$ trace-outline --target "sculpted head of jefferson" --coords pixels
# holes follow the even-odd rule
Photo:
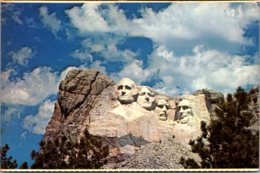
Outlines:
[[[166,97],[162,97],[158,96],[156,99],[156,106],[154,111],[157,115],[159,119],[163,121],[167,120],[168,113],[167,112],[169,108],[169,106],[168,99]]]
[[[141,86],[140,88],[139,86],[139,90],[137,99],[137,103],[144,108],[148,110],[152,110],[154,106],[155,98],[155,97],[153,92],[149,90],[149,88],[145,86]]]

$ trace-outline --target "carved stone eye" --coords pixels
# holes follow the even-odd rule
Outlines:
[[[147,95],[146,94],[146,92],[143,92],[138,94],[141,96]]]
[[[167,105],[158,105],[156,106],[162,109],[164,107],[167,109],[170,107]]]
[[[188,106],[182,106],[182,109],[185,110],[189,108]]]
[[[153,97],[155,96],[151,93],[148,93],[148,96]]]
[[[131,90],[133,88],[131,87],[126,85],[125,87],[127,90]]]
[[[123,88],[123,86],[121,84],[119,87],[118,85],[118,90],[122,90]]]
[[[157,105],[157,107],[162,108],[163,108],[164,105]]]

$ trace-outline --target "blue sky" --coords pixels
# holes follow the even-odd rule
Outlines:
[[[1,33],[2,37],[1,42],[2,47],[1,64],[1,145],[8,143],[11,148],[9,154],[13,156],[20,164],[24,161],[31,163],[30,156],[32,149],[38,149],[38,143],[42,138],[47,124],[50,119],[57,96],[59,83],[70,69],[77,67],[84,68],[95,68],[110,76],[113,80],[117,81],[124,77],[129,77],[139,84],[149,85],[159,91],[174,96],[194,93],[197,89],[210,88],[224,93],[233,92],[239,86],[246,87],[259,84],[259,8],[256,3],[121,3],[111,4],[93,3],[89,4],[55,3],[2,3]]]

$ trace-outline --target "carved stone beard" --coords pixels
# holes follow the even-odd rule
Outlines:
[[[138,94],[137,101],[138,104],[147,110],[152,110],[154,107],[154,100],[155,102],[154,94],[146,87],[142,87]]]
[[[155,112],[159,118],[160,120],[165,121],[167,120],[167,115],[168,117],[167,111],[169,107],[168,103],[165,99],[162,99],[158,100],[157,104],[154,111],[155,111]]]
[[[136,94],[137,96],[136,89],[136,84],[131,79],[127,78],[124,78],[117,84],[116,89],[117,99],[119,100],[121,104],[129,104],[135,101],[136,99]]]

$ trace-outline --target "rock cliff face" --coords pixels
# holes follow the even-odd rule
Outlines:
[[[259,115],[260,117],[259,108],[260,97],[259,92],[259,86],[256,86],[252,88],[249,92],[250,101],[251,101],[249,105],[250,105],[250,109],[251,109],[253,113],[253,117],[250,122],[250,128],[254,131],[259,131]]]
[[[121,156],[133,156],[144,145],[153,147],[158,144],[163,143],[168,146],[170,140],[175,142],[176,146],[185,145],[188,153],[189,147],[188,142],[201,134],[200,125],[201,121],[209,122],[211,118],[210,114],[214,114],[215,111],[221,111],[221,106],[224,102],[224,95],[208,90],[200,90],[192,95],[182,96],[174,98],[157,92],[151,88],[146,86],[137,86],[131,79],[123,79],[117,84],[105,75],[93,69],[74,69],[69,72],[64,80],[60,82],[58,98],[55,104],[55,108],[51,119],[46,129],[44,140],[51,140],[63,134],[72,140],[79,140],[86,128],[90,134],[103,137],[110,147],[110,158],[116,158],[119,162]]]
[[[99,136],[115,137],[119,137],[131,134],[138,137],[141,136],[147,141],[152,142],[158,142],[167,138],[168,133],[166,133],[167,127],[170,123],[167,121],[162,123],[154,113],[143,108],[137,103],[127,104],[120,104],[120,102],[116,100],[115,96],[114,87],[107,87],[101,94],[101,95],[97,101],[95,107],[90,111],[89,115],[89,121],[84,125],[89,126],[89,133]]]
[[[51,140],[55,138],[61,134],[63,134],[70,138],[74,140],[78,139],[86,127],[85,125],[89,117],[89,113],[102,92],[106,88],[115,84],[112,80],[105,75],[95,70],[91,69],[89,70],[75,69],[68,72],[66,77],[60,84],[59,88],[58,99],[55,105],[54,112],[50,121],[46,129],[46,132],[44,136],[44,140]]]
[[[206,102],[207,109],[211,114],[211,119],[212,119],[216,118],[216,114],[219,112],[223,112],[224,100],[224,95],[222,93],[207,89],[197,90],[193,95],[195,96],[204,95],[205,99],[205,104]]]

